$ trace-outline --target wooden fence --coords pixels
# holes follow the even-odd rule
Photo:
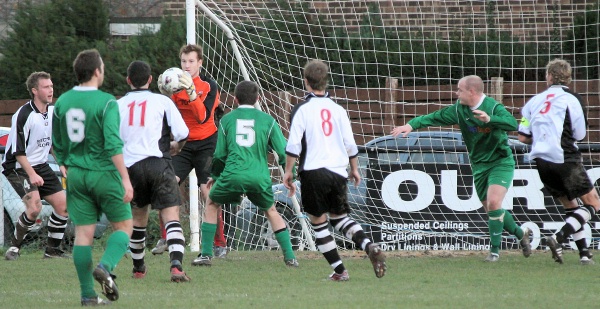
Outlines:
[[[401,125],[413,118],[439,109],[455,102],[457,97],[455,93],[456,85],[412,86],[401,86],[396,79],[388,79],[386,88],[376,89],[362,89],[352,88],[330,90],[330,95],[336,98],[338,103],[348,110],[351,120],[357,144],[363,144],[373,138],[389,134],[393,127]],[[545,82],[503,82],[501,78],[495,78],[486,83],[485,93],[503,103],[513,114],[517,119],[521,119],[520,110],[527,100],[547,88]],[[600,111],[599,88],[600,80],[583,80],[573,82],[570,86],[572,90],[580,94],[586,103],[585,109],[587,113],[589,124],[589,135],[585,138],[587,142],[600,142]],[[300,101],[304,93],[300,92],[278,92],[264,94],[266,104],[265,109],[278,119],[287,121],[293,105]],[[223,94],[221,97],[226,106],[233,106],[233,97],[229,94]],[[287,131],[287,124],[281,123],[283,130]]]
[[[374,89],[364,89],[352,88],[331,90],[330,94],[335,97],[338,103],[348,110],[355,134],[357,144],[363,144],[373,138],[389,134],[393,127],[403,124],[416,116],[428,113],[453,103],[456,99],[456,85],[413,86],[404,86],[398,85],[398,80],[390,78],[387,82],[386,88]],[[545,82],[504,82],[498,78],[486,83],[486,94],[493,97],[503,103],[516,118],[520,119],[520,110],[527,100],[537,93],[547,88]],[[599,88],[600,80],[580,80],[574,82],[570,85],[573,90],[581,95],[586,103],[585,109],[587,113],[589,125],[589,135],[585,138],[587,142],[600,142],[600,107]],[[264,92],[264,110],[270,113],[279,120],[285,133],[288,128],[284,122],[289,119],[289,113],[294,105],[301,100],[303,93],[299,91],[293,92],[280,92]],[[11,115],[28,100],[2,100],[0,104],[0,126],[10,126]],[[222,93],[221,98],[222,102],[228,107],[234,106],[232,94]]]

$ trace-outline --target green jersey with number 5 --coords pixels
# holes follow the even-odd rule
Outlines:
[[[211,178],[233,179],[240,184],[247,183],[259,183],[270,189],[271,183],[270,172],[268,166],[268,154],[270,147],[279,155],[279,164],[285,166],[285,151],[286,141],[278,124],[273,117],[248,105],[241,106],[227,114],[220,121],[220,125],[218,129],[218,139],[213,159]]]
[[[119,134],[120,119],[118,105],[114,96],[95,88],[76,86],[59,97],[54,108],[52,135],[54,152],[57,162],[68,167],[74,166],[84,169],[100,171],[117,170],[110,157],[122,153],[123,143]]]

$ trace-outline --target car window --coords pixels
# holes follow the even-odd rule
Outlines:
[[[430,146],[441,147],[453,147],[463,145],[462,141],[454,138],[444,137],[436,137],[421,136],[417,137],[401,138],[390,139],[377,143],[377,149],[394,149],[400,146],[413,146],[416,151],[406,152],[395,151],[391,152],[379,152],[378,155],[379,164],[383,165],[390,164],[423,163],[452,163],[457,164],[469,162],[464,162],[465,153],[454,152],[437,150],[432,152]],[[418,151],[421,147],[426,149],[423,151]],[[429,151],[425,150],[429,147]]]
[[[456,139],[451,138],[429,137],[418,137],[420,138],[416,139],[415,146],[455,146],[462,145],[462,142]]]
[[[408,163],[447,163],[445,164],[452,163],[457,164],[461,163],[462,154],[458,153],[447,153],[443,152],[429,153],[424,153],[426,152],[420,153],[416,152],[411,154],[407,162]]]
[[[414,140],[410,138],[403,138],[397,137],[399,138],[392,138],[384,140],[380,142],[376,143],[376,147],[379,148],[396,148],[399,146],[408,146],[412,144],[414,144]]]
[[[358,165],[359,169],[366,168],[368,163],[368,158],[367,154],[363,153],[359,153],[357,156]]]
[[[454,163],[456,164],[461,163],[462,154],[460,153],[445,151],[430,152],[425,151],[421,152],[412,152],[406,163]],[[415,144],[416,147],[447,146],[455,146],[462,145],[462,142],[454,138],[426,137],[420,137]]]
[[[386,152],[386,150],[393,150],[399,147],[405,147],[414,144],[415,140],[411,138],[396,137],[396,138],[390,137],[386,139],[383,139],[372,145],[377,149],[382,151],[377,151],[377,158],[378,164],[382,165],[393,164],[398,164],[403,162],[407,160],[408,156],[406,153],[401,153],[393,151],[391,152]]]
[[[368,165],[368,155],[365,153],[359,153],[357,157],[358,164],[358,168],[362,178],[366,177],[366,169]]]

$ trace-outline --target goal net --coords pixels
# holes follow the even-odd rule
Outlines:
[[[585,154],[585,163],[593,182],[600,178],[595,142],[600,136],[598,110],[599,15],[596,1],[558,2],[512,1],[195,1],[193,30],[195,41],[204,48],[204,69],[216,79],[222,90],[221,100],[227,111],[234,107],[231,93],[238,82],[247,79],[258,82],[262,88],[260,108],[274,116],[287,135],[291,107],[305,96],[301,72],[307,61],[316,58],[327,61],[331,72],[329,94],[349,112],[357,145],[361,145],[360,167],[363,178],[360,187],[349,186],[348,196],[353,217],[386,250],[489,250],[488,219],[475,193],[469,160],[458,127],[432,127],[405,138],[394,139],[389,136],[391,130],[416,116],[432,112],[455,102],[456,84],[461,77],[475,73],[485,81],[485,93],[501,102],[520,120],[520,109],[529,98],[545,89],[545,65],[553,58],[567,59],[573,67],[574,79],[570,87],[584,97],[590,132],[580,146]],[[563,225],[563,208],[543,189],[536,171],[527,157],[527,148],[513,138],[510,142],[517,162],[514,181],[502,206],[512,212],[517,222],[533,231],[533,249],[545,248],[544,236],[550,235]],[[270,249],[278,247],[265,217],[248,200],[241,204],[224,207],[229,245],[234,249]],[[311,229],[302,229],[303,213],[294,211],[293,202],[281,185],[281,174],[275,165],[271,168],[278,209],[288,222],[296,249],[310,248]],[[584,228],[588,241],[598,248],[598,224],[596,219]],[[502,249],[518,249],[518,241],[505,232],[502,243]],[[335,233],[340,248],[353,248],[352,241]]]

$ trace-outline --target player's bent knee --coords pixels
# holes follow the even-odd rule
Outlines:
[[[27,210],[28,214],[32,217],[37,217],[40,213],[42,208],[42,204],[41,200],[36,200],[38,201],[31,201],[30,203],[26,203]]]
[[[265,216],[269,217],[272,216],[281,216],[274,205],[272,206],[266,210],[262,211],[264,212]]]
[[[66,199],[66,195],[64,191],[61,191],[54,194],[45,197],[45,200],[49,203],[50,203],[53,208],[58,215],[64,216],[68,216],[67,211]]]
[[[599,206],[600,208],[600,197],[597,192],[595,188],[594,188],[589,192],[587,193],[580,197],[580,198],[584,204],[593,205],[597,210]]]
[[[123,231],[129,235],[131,236],[133,229],[133,224],[132,219],[130,219],[126,220],[117,222],[111,222],[111,224],[113,228],[114,231],[119,230]]]
[[[27,217],[31,219],[32,217],[34,221],[36,217],[38,217],[40,213],[40,209],[32,209],[29,211],[25,213],[27,213]]]

